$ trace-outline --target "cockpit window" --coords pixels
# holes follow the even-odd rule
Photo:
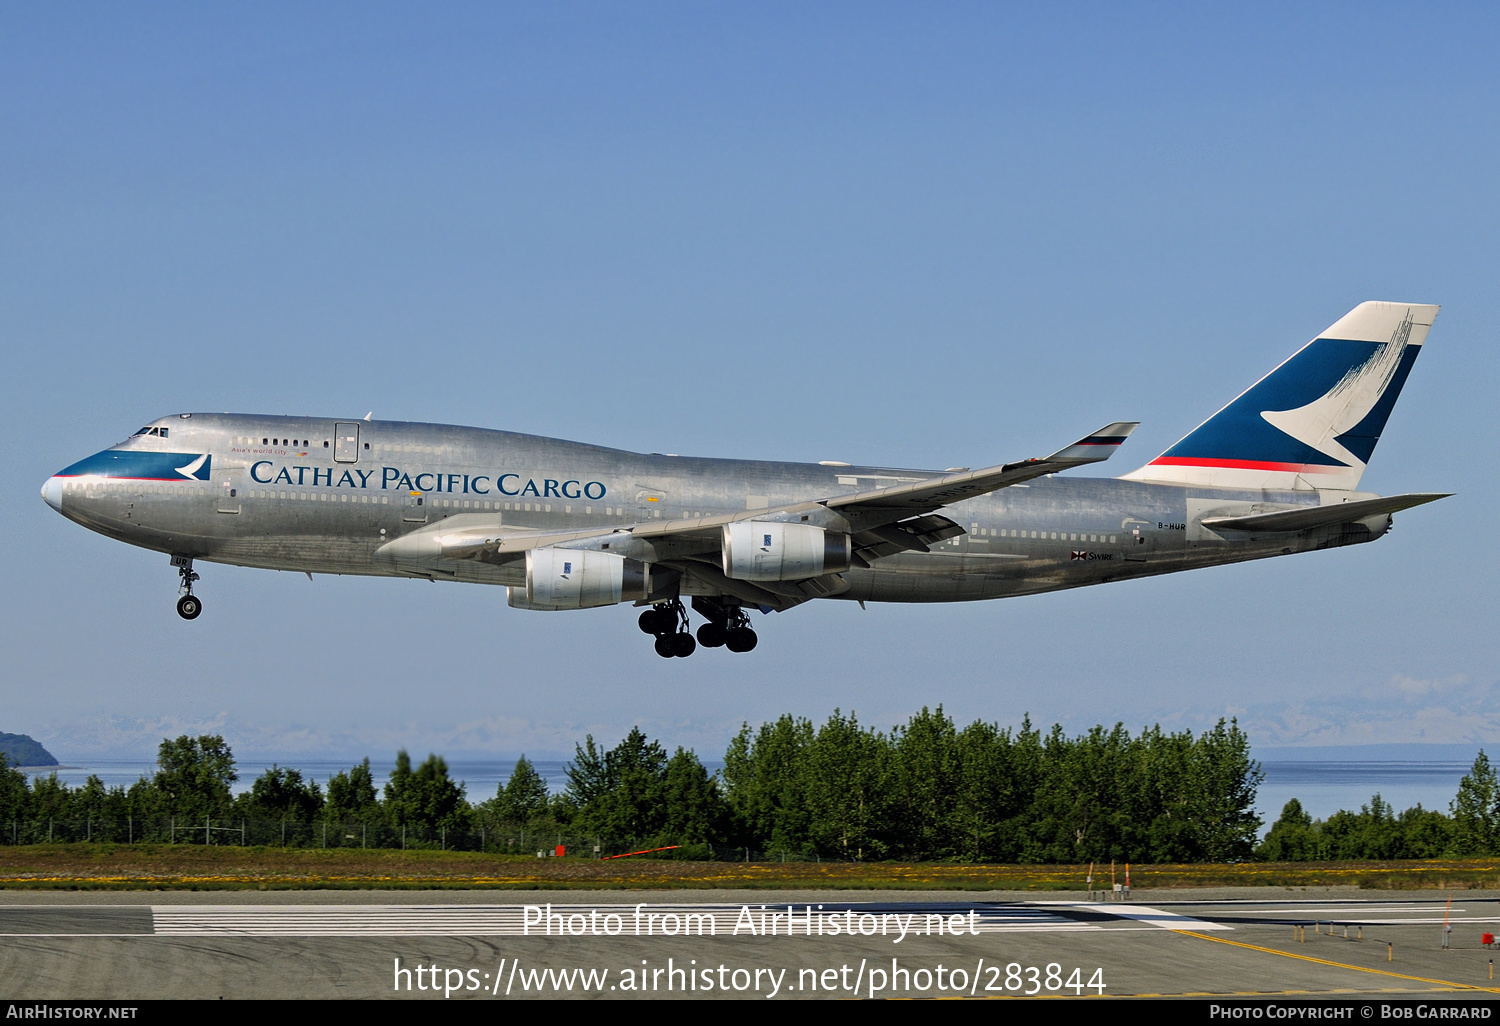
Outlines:
[[[152,433],[152,428],[149,426],[142,428],[135,433],[136,436],[142,435],[146,435]]]

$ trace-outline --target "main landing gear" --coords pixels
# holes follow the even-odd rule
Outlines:
[[[706,601],[701,608],[694,597],[693,608],[708,617],[708,622],[697,629],[697,643],[705,648],[726,648],[733,652],[749,652],[759,639],[750,627],[750,619],[739,606],[724,606]]]
[[[179,590],[181,596],[177,603],[177,611],[181,617],[187,620],[197,619],[202,610],[202,603],[193,593],[193,583],[200,579],[200,575],[192,569],[193,562],[192,557],[173,555],[170,563],[178,569],[180,580]]]
[[[696,650],[697,644],[689,630],[689,619],[679,598],[668,602],[657,603],[650,609],[643,611],[638,619],[639,628],[645,633],[654,635],[656,639],[654,647],[657,654],[665,658],[690,656]]]
[[[755,648],[758,640],[756,633],[750,628],[748,617],[738,605],[728,605],[714,599],[699,596],[692,599],[692,608],[708,620],[697,629],[695,641],[690,629],[689,617],[680,599],[658,603],[639,614],[638,625],[643,632],[655,636],[655,652],[665,658],[690,656],[700,645],[706,648],[723,647],[734,653],[748,652]]]

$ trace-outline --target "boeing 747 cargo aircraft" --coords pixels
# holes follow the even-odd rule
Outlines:
[[[1371,541],[1386,533],[1396,512],[1445,496],[1428,493],[1383,497],[1355,490],[1438,310],[1437,306],[1366,301],[1158,457],[1116,479],[1060,477],[1058,473],[1108,459],[1137,425],[1113,422],[1050,455],[983,468],[934,471],[650,455],[499,430],[352,419],[182,413],[152,421],[123,442],[63,469],[45,483],[41,494],[54,511],[100,534],[168,554],[180,577],[178,613],[190,621],[200,614],[195,560],[302,572],[405,577],[502,585],[513,608],[569,611],[628,602],[643,607],[638,622],[663,657],[688,657],[699,645],[745,653],[757,645],[748,613],[783,611],[813,599],[895,602],[962,601],[1016,596]],[[688,605],[705,621],[691,634]]]

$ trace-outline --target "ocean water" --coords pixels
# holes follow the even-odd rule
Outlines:
[[[1326,761],[1265,760],[1262,765],[1266,777],[1258,792],[1256,808],[1263,821],[1262,834],[1275,822],[1287,801],[1296,798],[1314,819],[1325,819],[1338,810],[1358,811],[1377,793],[1398,812],[1420,804],[1423,808],[1447,813],[1462,779],[1472,767],[1472,760],[1378,761],[1374,760]]]

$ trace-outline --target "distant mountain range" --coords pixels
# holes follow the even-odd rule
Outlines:
[[[0,732],[0,754],[4,755],[8,766],[55,766],[59,764],[57,759],[40,744],[28,735],[7,733]]]

